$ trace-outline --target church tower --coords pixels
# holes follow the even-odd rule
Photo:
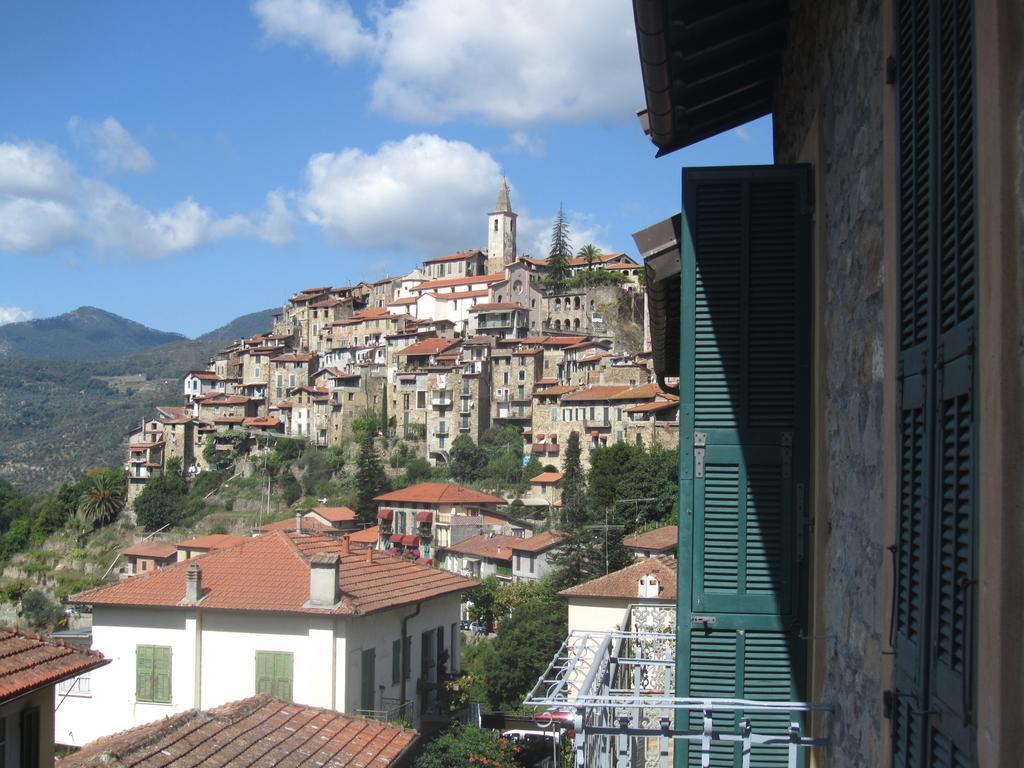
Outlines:
[[[507,181],[503,179],[499,192],[495,211],[488,215],[488,232],[487,273],[494,273],[502,271],[514,262],[516,257],[516,214],[512,212]]]

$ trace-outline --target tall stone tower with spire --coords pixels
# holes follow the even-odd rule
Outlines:
[[[487,273],[494,273],[502,271],[514,262],[516,257],[516,220],[517,216],[512,210],[510,202],[510,192],[507,180],[503,179],[499,192],[495,210],[488,215],[488,232]]]

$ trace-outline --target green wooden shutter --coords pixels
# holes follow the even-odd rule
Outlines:
[[[395,639],[392,644],[392,684],[399,684],[401,680],[401,639]]]
[[[892,634],[896,669],[892,716],[894,766],[957,766],[973,764],[974,651],[976,632],[974,609],[976,513],[975,473],[977,442],[974,358],[976,305],[973,3],[968,0],[901,0],[897,5],[897,101],[899,154],[900,398],[900,486],[895,553],[896,568]]]
[[[293,698],[293,653],[275,653],[274,658],[274,696],[285,701],[291,701]]]
[[[681,471],[680,596],[677,659],[677,695],[692,697],[737,697],[778,701],[803,700],[803,627],[806,595],[804,559],[806,503],[809,473],[810,261],[809,169],[801,166],[685,169],[682,263],[681,408]],[[759,747],[753,757],[757,765],[786,764],[786,751]],[[752,716],[761,731],[786,732],[788,716]],[[740,765],[739,747],[720,746],[711,765]],[[716,717],[717,726],[734,731],[741,714]],[[699,746],[688,745],[687,763],[700,766]],[[696,714],[690,727],[700,726]]]
[[[138,645],[136,649],[136,701],[154,701],[153,676],[153,646]]]
[[[153,702],[171,703],[171,647],[153,646]]]
[[[273,687],[274,679],[274,662],[272,653],[261,651],[255,651],[256,678],[255,683],[255,692],[258,694],[264,694],[270,696],[274,695]]]

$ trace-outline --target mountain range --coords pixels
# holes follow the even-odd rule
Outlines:
[[[196,338],[153,329],[95,307],[82,307],[61,316],[0,326],[0,479],[12,482],[26,492],[40,492],[73,478],[94,465],[119,466],[123,461],[123,445],[127,432],[149,417],[156,405],[181,404],[180,378],[188,370],[201,367],[228,342],[272,329],[272,309],[247,314]]]

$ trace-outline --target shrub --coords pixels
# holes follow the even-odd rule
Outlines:
[[[51,600],[43,593],[37,590],[29,590],[23,597],[21,601],[21,614],[33,629],[41,629],[53,626],[63,619],[63,610],[60,605]]]
[[[21,579],[16,579],[6,583],[0,587],[0,602],[11,604],[17,604],[30,589],[31,585],[27,580]]]

